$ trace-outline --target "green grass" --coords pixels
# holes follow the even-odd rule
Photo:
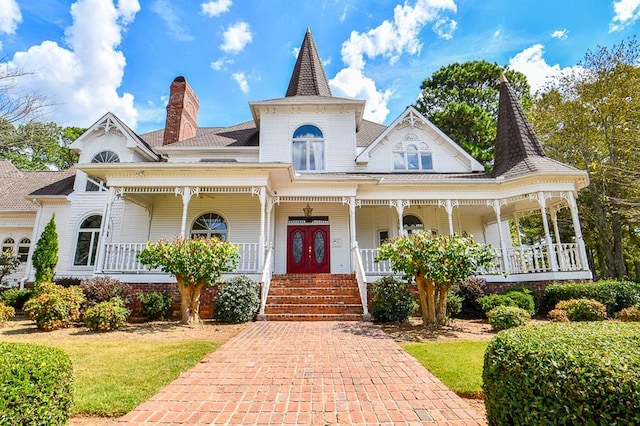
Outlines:
[[[158,392],[160,388],[178,377],[180,373],[194,366],[207,354],[215,350],[220,346],[212,342],[201,341],[161,342],[139,341],[70,341],[43,340],[36,343],[57,347],[65,350],[70,357],[74,367],[74,397],[73,414],[92,415],[109,417],[123,415]]]
[[[482,373],[484,353],[489,341],[447,341],[445,342],[410,343],[402,345],[406,351],[415,358],[447,386],[457,394],[467,398],[482,398]]]

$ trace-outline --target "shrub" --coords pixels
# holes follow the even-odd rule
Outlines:
[[[454,292],[450,291],[447,295],[447,310],[446,310],[448,318],[453,318],[458,316],[462,309],[463,298]]]
[[[373,298],[372,303],[372,313],[376,321],[383,322],[404,322],[415,312],[418,307],[417,299],[410,293],[410,284],[405,281],[401,281],[393,277],[387,276],[373,282],[372,287]]]
[[[139,293],[137,297],[141,304],[141,312],[147,321],[162,320],[170,319],[173,308],[173,297],[167,292],[151,292],[149,293]]]
[[[53,281],[56,266],[58,262],[58,253],[59,247],[55,219],[55,215],[52,215],[50,220],[45,227],[40,237],[36,243],[36,246],[32,255],[32,264],[35,270],[35,281],[34,286],[38,287],[40,283]]]
[[[478,301],[479,298],[485,296],[486,292],[486,280],[479,277],[471,277],[459,284],[452,286],[452,291],[463,298],[461,315],[473,318],[484,317],[484,312]]]
[[[512,290],[512,291],[503,292],[498,294],[491,294],[478,299],[478,301],[486,313],[498,306],[514,306],[525,310],[531,314],[535,314],[535,302],[532,294]]]
[[[15,315],[15,310],[13,307],[7,306],[4,303],[0,302],[0,326],[1,326],[5,325],[7,321]]]
[[[640,302],[640,283],[635,283],[626,281],[606,280],[602,280],[594,283],[569,283],[549,285],[545,289],[543,306],[545,310],[553,309],[557,303],[564,300],[579,299],[593,299],[605,305],[609,315],[636,304]]]
[[[53,281],[54,283],[63,287],[79,286],[81,284],[82,280],[81,278],[71,277],[59,277],[61,278],[57,278]]]
[[[552,322],[569,322],[569,319],[567,315],[567,311],[560,309],[554,309],[550,311],[549,310],[548,317]]]
[[[36,322],[38,329],[45,331],[49,331],[70,326],[72,322],[78,320],[80,316],[80,309],[81,305],[84,301],[84,297],[80,288],[78,287],[63,288],[52,283],[41,283],[35,297],[30,298],[24,305],[24,310],[28,317]]]
[[[220,286],[219,292],[215,300],[214,311],[214,317],[222,322],[237,323],[253,320],[258,312],[260,305],[260,285],[245,275],[233,278]]]
[[[0,398],[0,425],[65,425],[69,417],[73,394],[72,387],[73,371],[71,362],[68,355],[60,349],[31,344],[0,342],[0,389],[2,389],[2,398]]]
[[[618,313],[618,319],[623,322],[640,322],[640,309],[634,305],[633,307],[625,308]]]
[[[11,288],[5,290],[0,293],[0,302],[4,303],[5,305],[10,306],[16,309],[22,309],[24,304],[32,295],[32,291],[28,289],[23,289]]]
[[[134,293],[131,286],[116,279],[106,276],[86,279],[81,282],[80,286],[87,300],[88,308],[99,303],[108,301],[115,297],[120,297],[127,306],[133,299]]]
[[[567,312],[567,317],[569,321],[601,321],[607,319],[607,313],[604,305],[597,301],[589,299],[574,299],[560,302],[559,301],[555,308],[559,310],[563,310]]]
[[[547,424],[570,425],[623,425],[640,424],[640,385],[640,324],[612,322],[596,322],[592,323],[559,323],[521,327],[499,333],[489,344],[485,352],[483,375],[483,387],[488,423],[495,425],[538,425]]]
[[[101,302],[86,310],[83,317],[83,321],[88,328],[95,331],[110,331],[119,329],[125,327],[130,311],[126,308],[122,299],[118,297],[114,297],[109,301]]]
[[[488,321],[491,326],[492,326],[493,330],[498,331],[507,329],[527,324],[530,321],[531,317],[530,313],[526,310],[515,306],[498,306],[487,313]]]

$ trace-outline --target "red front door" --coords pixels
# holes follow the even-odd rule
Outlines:
[[[288,225],[287,250],[287,273],[326,273],[330,272],[330,262],[329,225]]]

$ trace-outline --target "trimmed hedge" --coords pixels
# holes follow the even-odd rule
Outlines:
[[[527,324],[530,321],[531,317],[530,313],[524,309],[514,306],[498,306],[487,313],[488,323],[491,325],[493,330],[499,331]]]
[[[72,403],[72,390],[73,370],[70,358],[63,350],[44,346],[20,343],[0,342],[0,395],[0,425],[64,425],[68,420]]]
[[[372,312],[375,321],[382,322],[405,322],[418,308],[418,303],[410,290],[410,283],[388,276],[379,279],[373,282],[372,287],[373,298],[372,303],[373,307]]]
[[[126,323],[130,312],[125,306],[123,300],[119,297],[115,297],[110,300],[105,302],[101,302],[86,310],[83,320],[88,329],[95,331],[111,331],[126,327]]]
[[[569,425],[583,424],[604,425],[616,424],[620,425],[640,424],[640,336],[640,324],[612,322],[594,322],[590,323],[559,323],[520,327],[499,333],[489,344],[485,353],[483,375],[483,391],[489,425],[536,425],[540,424]]]
[[[599,302],[591,299],[573,299],[559,302],[558,303],[552,312],[557,310],[566,312],[566,316],[569,321],[602,321],[608,318],[605,306]]]
[[[237,323],[246,322],[254,319],[259,311],[260,305],[260,285],[249,277],[243,275],[235,277],[219,286],[220,290],[214,302],[214,318],[222,322],[229,323]]]
[[[553,309],[557,303],[564,300],[577,299],[593,299],[605,305],[609,317],[625,308],[633,306],[640,302],[640,283],[636,283],[628,281],[604,280],[593,283],[576,283],[572,282],[568,283],[550,285],[545,288],[543,305],[546,311]]]
[[[138,293],[137,297],[141,304],[141,313],[146,321],[165,320],[171,318],[173,307],[173,297],[167,292],[150,292],[148,293]]]
[[[499,306],[514,306],[525,310],[532,315],[535,313],[535,300],[532,292],[526,292],[515,289],[517,290],[508,290],[504,292],[496,294],[492,294],[479,298],[478,301],[485,312],[490,311]]]

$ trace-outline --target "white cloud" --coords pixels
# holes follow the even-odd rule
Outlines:
[[[613,32],[624,29],[627,26],[634,23],[640,16],[640,0],[618,0],[613,2],[614,16],[609,25],[609,32]]]
[[[22,17],[21,12],[16,0],[0,0],[0,32],[8,34],[14,34],[17,28],[18,24],[22,22]]]
[[[568,36],[568,31],[567,29],[563,29],[561,30],[557,30],[553,32],[552,31],[551,37],[553,38],[562,39],[566,39]]]
[[[246,75],[242,72],[232,73],[232,78],[237,82],[241,91],[246,95],[249,91],[249,87]]]
[[[188,27],[182,24],[181,20],[177,12],[168,0],[155,0],[151,6],[151,10],[159,16],[166,24],[170,32],[177,40],[184,41],[193,41],[195,38],[189,31]]]
[[[579,70],[580,66],[561,68],[559,64],[549,65],[543,57],[544,47],[542,44],[537,44],[522,51],[509,60],[509,68],[523,73],[526,77],[534,93],[543,88],[551,78],[558,77],[566,73]]]
[[[8,64],[34,73],[18,80],[22,89],[37,92],[47,96],[56,106],[52,119],[62,125],[87,126],[109,110],[133,127],[137,124],[138,113],[133,105],[134,97],[129,93],[118,94],[117,90],[122,82],[126,60],[121,51],[115,50],[121,42],[122,33],[125,29],[124,23],[132,21],[139,6],[137,0],[120,1],[117,9],[112,1],[98,0],[79,0],[71,6],[72,25],[65,30],[65,44],[68,48],[62,47],[54,41],[46,41],[31,47],[26,51],[16,53]]]
[[[226,65],[230,65],[234,63],[234,61],[235,60],[224,57],[222,57],[215,61],[211,62],[211,67],[216,71],[221,71],[222,69],[226,68]]]
[[[249,24],[245,22],[237,22],[226,29],[223,35],[224,42],[220,47],[223,51],[236,54],[241,52],[247,44],[251,42],[253,38],[253,34],[251,33]]]
[[[214,17],[219,15],[225,12],[227,12],[232,4],[232,0],[218,0],[216,1],[210,1],[201,4],[202,13],[210,17]]]
[[[330,82],[334,94],[350,97],[359,97],[367,100],[365,118],[381,122],[385,120],[388,113],[387,103],[393,93],[392,89],[378,90],[374,81],[364,75],[365,56],[370,59],[383,57],[392,65],[404,54],[415,55],[420,53],[422,46],[419,34],[427,23],[434,22],[433,30],[441,37],[450,40],[457,26],[456,21],[441,15],[445,12],[456,12],[457,8],[454,0],[417,0],[412,7],[407,1],[395,6],[392,21],[384,20],[379,26],[362,33],[352,31],[348,40],[343,43],[341,49],[342,60],[347,67],[341,70]]]

